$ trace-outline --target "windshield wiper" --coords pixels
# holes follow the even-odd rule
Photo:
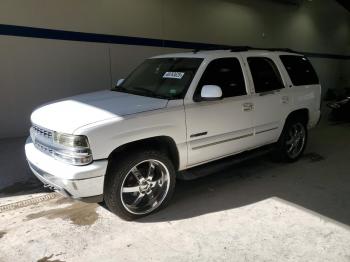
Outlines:
[[[153,97],[164,99],[169,99],[168,97],[164,96],[158,94],[153,91],[143,87],[133,87],[133,90],[137,91],[141,91],[143,94],[152,96]]]
[[[130,94],[139,95],[139,92],[135,91],[137,90],[132,90],[125,88],[121,86],[117,86],[119,87],[116,87],[110,90],[112,91],[124,93]]]
[[[117,86],[112,88],[111,87],[111,91],[121,92],[125,92],[128,93],[129,91],[129,90],[121,86]]]

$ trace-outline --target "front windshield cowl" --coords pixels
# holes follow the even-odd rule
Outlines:
[[[169,100],[169,98],[167,97],[158,95],[151,92],[149,92],[145,90],[138,90],[126,89],[121,86],[119,86],[112,89],[110,90],[113,91],[118,92],[131,94],[136,95],[151,97],[162,99],[166,99]]]

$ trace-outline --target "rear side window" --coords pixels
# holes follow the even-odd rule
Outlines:
[[[288,73],[292,82],[294,86],[306,85],[319,84],[319,80],[315,71],[311,64],[307,58],[302,56],[286,55],[281,55],[280,58]]]
[[[230,97],[237,96],[246,95],[246,90],[244,78],[241,66],[239,60],[235,58],[220,58],[214,60],[210,62],[202,76],[195,94],[195,96],[199,96],[202,88],[205,85],[217,85],[221,88],[223,93],[223,97]]]
[[[249,57],[247,59],[252,76],[256,93],[260,93],[265,92],[276,90],[284,88],[284,86],[279,72],[275,64],[271,59],[264,57]]]

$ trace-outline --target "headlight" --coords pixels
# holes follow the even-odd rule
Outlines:
[[[88,140],[86,136],[77,135],[61,134],[63,133],[54,132],[54,142],[61,145],[68,147],[72,147],[73,148],[78,147],[89,148]]]
[[[72,135],[54,132],[53,137],[53,142],[55,145],[52,155],[56,158],[65,162],[75,165],[85,165],[91,163],[93,159],[88,140],[87,136],[77,135]]]

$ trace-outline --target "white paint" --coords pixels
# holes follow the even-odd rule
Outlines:
[[[75,96],[45,105],[35,110],[31,116],[31,121],[37,125],[52,130],[59,132],[71,134],[77,129],[92,123],[114,118],[114,121],[121,121],[124,116],[163,108],[167,105],[167,100],[129,94],[106,90],[82,95]]]
[[[38,172],[33,171],[38,177],[45,182],[67,189],[75,197],[84,197],[97,195],[103,193],[103,179],[107,165],[107,160],[112,152],[120,146],[143,139],[161,136],[165,136],[171,138],[177,146],[179,157],[179,170],[184,169],[268,144],[278,140],[287,117],[291,111],[305,108],[309,110],[309,127],[313,126],[319,118],[320,112],[320,85],[300,86],[290,88],[286,87],[273,93],[262,96],[255,94],[254,87],[250,71],[246,66],[242,67],[247,91],[247,95],[224,98],[222,100],[197,102],[193,101],[193,94],[200,78],[209,62],[216,58],[233,57],[239,60],[242,65],[248,64],[245,60],[250,56],[268,57],[279,67],[285,86],[293,86],[278,57],[284,52],[253,51],[243,52],[213,51],[214,52],[186,53],[164,55],[160,57],[195,57],[202,56],[204,60],[191,83],[184,100],[180,99],[172,101],[165,100],[109,91],[97,92],[73,97],[46,105],[33,112],[32,117],[33,124],[54,131],[87,136],[94,160],[101,160],[85,166],[73,166],[56,160],[36,149],[29,139],[25,147],[27,159],[35,166],[44,172],[53,175],[47,180],[43,179]],[[206,86],[206,89],[213,89],[210,95],[219,95],[220,88],[216,86]],[[287,103],[282,103],[282,96],[287,97]],[[204,133],[204,136],[195,136],[199,133]]]

